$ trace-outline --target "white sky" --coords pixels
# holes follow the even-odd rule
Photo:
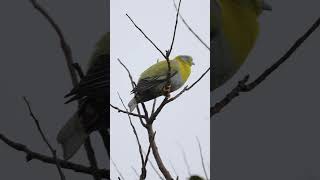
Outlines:
[[[130,82],[126,73],[116,59],[120,58],[129,68],[135,80],[137,80],[140,73],[154,63],[159,59],[163,59],[161,55],[142,35],[133,25],[125,15],[127,12],[144,31],[163,51],[169,48],[172,37],[176,11],[175,11],[172,0],[153,1],[147,0],[130,1],[130,0],[111,1],[111,104],[122,107],[117,95],[119,91],[126,105],[133,96],[130,94],[131,88]],[[165,164],[172,174],[175,175],[171,163],[178,174],[180,179],[185,179],[188,174],[179,144],[184,148],[190,165],[191,173],[196,174],[204,175],[202,168],[198,145],[197,146],[196,137],[200,139],[202,146],[206,168],[208,173],[210,168],[210,128],[209,107],[210,101],[209,84],[209,74],[197,85],[190,91],[186,93],[177,100],[165,107],[154,124],[154,128],[157,132],[156,141]],[[133,133],[126,115],[117,113],[115,110],[111,110],[111,156],[121,172],[126,179],[136,179],[137,177],[131,167],[133,167],[139,171],[141,167],[137,144]],[[178,26],[176,39],[171,57],[182,54],[186,54],[192,56],[196,65],[192,67],[192,73],[186,84],[190,84],[196,80],[209,66],[209,52],[187,29],[181,22]],[[209,0],[200,1],[182,0],[181,13],[193,28],[205,41],[209,43]],[[143,147],[146,151],[149,144],[147,140],[147,134],[145,129],[138,123],[138,119],[133,119],[137,129]],[[149,165],[147,179],[159,179]],[[111,164],[111,179],[118,178],[117,172]],[[150,155],[152,161],[155,164],[154,158]]]

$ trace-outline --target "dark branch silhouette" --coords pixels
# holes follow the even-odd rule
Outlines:
[[[44,8],[35,0],[30,0],[30,1],[34,8],[40,12],[50,24],[56,32],[60,40],[60,45],[65,57],[66,62],[70,75],[72,81],[73,87],[76,87],[78,83],[78,78],[76,74],[76,69],[73,65],[75,64],[73,60],[72,53],[72,51],[70,47],[66,41],[61,29],[59,26]],[[96,159],[91,142],[90,137],[88,137],[84,145],[86,152],[90,164],[92,168],[97,168],[97,163]],[[98,180],[101,178],[94,176],[94,180]]]
[[[39,132],[41,136],[41,137],[46,144],[50,150],[52,154],[55,161],[55,163],[57,167],[61,180],[66,180],[65,175],[63,173],[60,165],[57,158],[56,151],[51,145],[47,139],[44,133],[41,128],[39,120],[36,117],[33,112],[31,108],[31,106],[29,102],[26,97],[23,97],[24,100],[28,108],[30,116],[31,116],[34,121],[36,125],[37,129]]]
[[[35,152],[30,149],[25,145],[11,140],[4,135],[0,133],[0,139],[10,147],[18,151],[24,152],[26,155],[26,161],[29,162],[34,159],[39,160],[45,163],[56,165],[56,161],[55,158]],[[109,170],[103,169],[93,169],[93,168],[78,164],[68,161],[57,158],[58,161],[61,168],[73,170],[73,171],[91,175],[96,175],[106,179],[109,179]]]
[[[298,39],[295,42],[284,55],[271,66],[267,69],[259,76],[253,81],[250,83],[248,83],[249,79],[250,76],[248,75],[238,82],[238,85],[234,88],[220,101],[210,108],[210,113],[211,117],[218,113],[234,99],[239,96],[241,92],[248,92],[253,90],[265,80],[284,63],[289,60],[289,59],[293,53],[294,54],[298,49],[317,29],[320,25],[320,16],[309,29]]]

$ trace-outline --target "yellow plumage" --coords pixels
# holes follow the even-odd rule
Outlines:
[[[140,77],[136,87],[132,91],[136,96],[130,101],[128,105],[132,112],[139,102],[145,102],[165,94],[163,91],[167,83],[168,69],[168,64],[166,60],[157,63],[153,65],[143,72]],[[170,60],[170,66],[171,70],[170,75],[170,84],[171,86],[169,91],[172,92],[178,89],[183,86],[183,85],[187,80],[191,73],[191,67],[193,64],[193,59],[189,56],[182,55],[178,56],[172,60]]]
[[[271,9],[270,6],[266,5],[264,1],[260,0],[213,0],[212,4],[211,21],[211,44],[212,48],[211,61],[211,65],[215,68],[211,74],[211,91],[219,87],[234,75],[245,61],[250,52],[254,46],[259,32],[259,27],[258,18],[263,9]]]

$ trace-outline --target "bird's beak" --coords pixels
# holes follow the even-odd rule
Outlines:
[[[261,6],[262,10],[271,11],[272,10],[272,6],[265,1],[263,0],[261,2]]]
[[[193,61],[191,64],[194,65],[195,65]]]

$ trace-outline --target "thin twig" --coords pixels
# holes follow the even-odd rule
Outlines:
[[[140,177],[136,169],[132,166],[131,167],[131,168],[134,172],[138,179]]]
[[[178,176],[178,173],[177,172],[173,165],[173,163],[169,160],[170,165],[173,170],[175,174],[175,176],[179,177]]]
[[[60,45],[65,57],[66,62],[70,75],[72,81],[73,87],[76,87],[78,83],[78,77],[77,77],[75,68],[73,67],[74,63],[72,55],[72,52],[70,47],[66,41],[61,29],[58,25],[45,9],[35,0],[30,0],[31,3],[35,9],[39,11],[50,24],[53,28],[57,34],[60,40]],[[89,139],[88,137],[85,143],[85,149],[87,153],[90,164],[93,168],[95,166],[95,162],[91,160],[96,159],[94,155],[95,154],[90,153],[90,149],[94,149],[91,147],[90,137]]]
[[[122,62],[119,58],[117,59],[118,61],[126,71],[128,74],[133,90],[134,89],[136,85],[135,81],[133,79],[129,69],[126,67],[124,63],[122,63]],[[140,122],[145,128],[146,126],[146,125],[143,120],[144,119],[148,117],[149,116],[144,115],[145,118],[142,118],[143,114],[142,116],[140,110],[139,106],[137,106],[137,110]]]
[[[65,175],[64,175],[58,160],[57,158],[56,151],[51,145],[47,139],[44,133],[41,128],[39,120],[36,118],[32,110],[29,102],[26,97],[23,97],[23,99],[25,102],[28,108],[30,116],[31,116],[34,121],[36,125],[37,129],[39,132],[41,136],[41,137],[50,150],[52,154],[54,159],[55,159],[55,163],[59,173],[61,180],[66,180]]]
[[[192,83],[190,87],[188,85],[183,88],[178,94],[173,97],[169,99],[167,99],[165,98],[159,106],[154,113],[152,113],[149,119],[151,120],[149,121],[154,121],[158,115],[164,107],[164,106],[170,102],[174,101],[175,100],[179,97],[184,93],[187,91],[188,91],[193,88],[196,84],[200,82],[200,81],[210,70],[210,68],[209,68],[193,83]]]
[[[171,48],[167,51],[166,56],[167,58],[165,59],[169,59],[169,57],[172,51],[176,35],[176,32],[179,18],[178,18],[180,10],[181,0],[179,0],[179,3],[177,11],[175,20],[175,24],[174,28],[173,35],[170,47]]]
[[[142,30],[133,20],[127,13],[126,15],[133,24],[144,36],[156,49],[160,52],[165,59],[167,58],[166,54],[161,51],[158,47]]]
[[[146,169],[144,164],[145,160],[144,160],[142,147],[140,142],[138,134],[135,127],[132,122],[131,116],[128,114],[127,114],[129,119],[130,124],[134,134],[135,135],[138,146],[141,162],[141,171],[140,180],[142,180],[146,178]],[[122,104],[126,111],[127,112],[128,112],[128,110],[125,105],[122,98],[121,97],[118,91],[117,93],[119,98]]]
[[[111,157],[110,159],[118,174],[120,177],[118,177],[119,180],[121,176],[121,178],[122,180],[126,180],[125,179],[121,172],[118,168],[116,164],[112,159]]]
[[[110,103],[110,107],[111,107],[121,113],[122,113],[133,116],[145,119],[146,117],[143,115],[141,115],[129,112],[125,110],[123,110],[111,104]]]
[[[149,145],[147,153],[145,159],[144,166],[146,167],[148,160],[149,155],[151,151],[151,143],[149,143]],[[153,136],[153,140],[152,140],[153,142],[156,134],[156,131],[155,131]]]
[[[153,103],[151,113],[152,115],[155,111],[155,108],[157,100],[157,99],[156,97],[153,101]]]
[[[151,167],[157,175],[158,175],[159,179],[163,180],[165,179],[161,176],[160,171],[159,173],[156,167],[150,159],[148,159],[149,163]],[[145,155],[145,152],[144,153]]]
[[[183,23],[188,29],[201,43],[210,51],[210,47],[203,41],[197,33],[195,33],[195,32],[189,25],[185,20],[181,14],[180,12],[179,15],[179,16]],[[175,0],[173,0],[174,6],[176,10],[177,12],[178,10]]]
[[[85,146],[87,156],[89,160],[91,167],[95,169],[98,169],[97,161],[95,157],[95,153],[90,140],[89,138],[90,138],[89,136],[88,138],[85,142],[84,146]],[[101,180],[101,178],[99,176],[95,175],[92,177],[96,180]]]
[[[117,61],[118,59],[118,61],[123,67],[127,72],[130,80],[133,88],[137,85],[136,84],[135,81],[134,81],[132,76],[129,70],[122,61],[118,58]]]
[[[199,140],[198,137],[196,137],[199,149],[200,153],[202,166],[206,179],[209,180],[205,166],[204,161],[202,150],[202,148]]]
[[[60,44],[64,54],[67,65],[73,85],[74,86],[76,86],[78,83],[78,79],[74,68],[73,67],[73,61],[72,52],[70,47],[66,41],[61,29],[60,28],[58,25],[45,9],[35,0],[30,0],[30,1],[34,8],[40,12],[50,24],[53,28],[57,34],[60,40]]]
[[[191,173],[190,166],[187,159],[186,152],[185,152],[183,147],[181,146],[183,145],[178,144],[181,150],[183,156],[184,162],[186,166],[187,170],[189,176],[191,176]]]
[[[320,16],[311,27],[297,40],[295,42],[283,56],[270,67],[267,69],[259,76],[253,81],[250,83],[248,83],[249,77],[249,75],[245,76],[242,80],[239,81],[237,86],[231,90],[231,92],[226,95],[223,99],[210,108],[210,113],[211,117],[218,113],[234,99],[239,96],[241,92],[248,92],[254,89],[259,85],[275,71],[284,63],[290,58],[292,54],[294,54],[297,50],[312,34],[320,25]]]
[[[35,152],[29,149],[26,145],[15,142],[11,140],[4,135],[0,133],[0,140],[1,140],[9,146],[14,149],[18,151],[24,152],[26,154],[26,158],[27,162],[28,162],[34,159],[39,160],[45,163],[56,165],[56,159],[52,157]],[[73,171],[91,175],[97,175],[103,178],[108,179],[109,179],[109,170],[103,169],[95,169],[68,161],[57,158],[58,161],[61,168],[73,170]]]

